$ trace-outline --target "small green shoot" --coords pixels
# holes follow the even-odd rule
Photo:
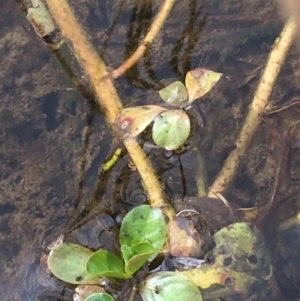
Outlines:
[[[127,279],[131,277],[131,275],[125,273],[124,263],[118,256],[111,252],[101,249],[92,254],[88,260],[86,264],[86,269],[89,274],[101,276],[112,277],[123,279]]]
[[[130,247],[126,245],[122,245],[121,248],[122,253],[125,263],[125,269],[126,273],[130,274],[130,275],[135,273],[138,269],[142,267],[153,254],[154,252],[154,248],[151,244],[147,243],[139,243]]]
[[[125,244],[133,250],[133,254],[137,252],[137,247],[142,247],[144,251],[145,245],[141,245],[141,243],[147,244],[151,245],[154,249],[150,260],[154,259],[163,247],[165,241],[166,235],[166,227],[164,217],[160,210],[152,207],[148,205],[142,205],[135,208],[128,213],[125,217],[123,221],[121,226],[119,239],[121,247],[122,248]]]

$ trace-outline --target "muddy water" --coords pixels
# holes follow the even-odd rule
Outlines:
[[[45,246],[70,227],[74,229],[73,237],[83,244],[97,248],[100,244],[97,233],[115,222],[109,217],[123,210],[122,202],[130,200],[134,203],[144,202],[145,198],[136,172],[127,166],[128,160],[126,155],[109,174],[101,175],[99,169],[115,148],[110,132],[101,113],[94,104],[88,88],[74,58],[68,51],[65,44],[56,56],[38,37],[25,18],[20,1],[4,0],[0,14],[0,191],[0,258],[2,269],[0,281],[0,300],[58,300],[62,285],[51,278],[40,268],[40,256]],[[255,72],[249,80],[249,74],[264,63],[271,46],[282,26],[275,4],[259,0],[236,0],[202,2],[184,0],[176,3],[163,29],[141,62],[125,76],[115,81],[124,105],[147,103],[158,103],[157,90],[167,82],[184,79],[184,75],[188,70],[202,66],[227,74],[219,86],[201,101],[208,118],[208,124],[204,134],[198,142],[206,162],[208,185],[212,181],[231,148],[256,85],[258,76]],[[70,1],[93,42],[109,66],[116,68],[131,53],[147,30],[162,1]],[[269,192],[270,179],[262,172],[267,150],[264,124],[255,139],[254,145],[228,197],[243,206],[248,206],[263,203]],[[194,163],[191,148],[184,155],[169,157],[168,153],[146,148],[171,196],[197,195],[193,170]],[[295,54],[297,50],[293,49],[288,62],[284,67],[280,81],[273,94],[275,100],[280,101],[283,95],[295,90],[299,72]],[[76,75],[82,79],[84,89],[80,91],[74,85],[65,65],[70,65]],[[83,225],[82,231],[78,231],[78,225]],[[258,173],[262,176],[258,179],[254,177]],[[90,215],[95,218],[85,218]]]

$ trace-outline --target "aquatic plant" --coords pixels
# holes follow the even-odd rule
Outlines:
[[[125,217],[122,223],[119,236],[119,240],[121,248],[122,259],[113,253],[103,249],[93,252],[87,248],[71,243],[62,243],[55,246],[50,252],[47,263],[50,270],[56,277],[66,282],[79,285],[86,284],[99,284],[99,277],[110,277],[122,279],[126,279],[130,278],[145,264],[152,261],[158,254],[161,250],[166,240],[166,227],[163,215],[159,209],[155,209],[148,205],[141,205],[131,210]],[[163,301],[174,300],[174,294],[185,300],[191,299],[202,301],[201,295],[196,285],[185,276],[169,272],[159,272],[147,277],[145,281],[141,283],[139,289],[144,301],[152,301],[161,300]],[[104,293],[96,293],[87,297],[84,301],[106,301],[113,300],[112,297]]]
[[[153,141],[159,146],[169,150],[174,150],[180,148],[186,141],[190,133],[190,120],[185,111],[197,99],[209,92],[219,80],[222,74],[201,68],[189,71],[186,75],[185,85],[179,81],[174,82],[159,91],[159,94],[162,100],[169,105],[179,108],[175,110],[169,110],[164,107],[151,105],[140,106],[123,109],[116,117],[114,125],[114,131],[120,139],[133,138],[139,134],[154,120],[152,131]]]
[[[136,62],[152,41],[166,19],[175,0],[166,0],[163,5],[149,32],[135,53],[121,66],[111,73],[89,41],[87,35],[79,25],[69,5],[63,0],[46,0],[49,8],[64,37],[80,63],[89,81],[97,99],[99,105],[105,113],[109,124],[113,128],[116,135],[122,138],[125,146],[140,174],[149,197],[150,206],[133,209],[124,220],[120,232],[120,239],[122,259],[116,255],[103,249],[93,252],[86,248],[68,243],[56,246],[51,252],[48,261],[49,266],[53,274],[64,281],[75,284],[81,284],[85,283],[94,284],[98,283],[100,277],[115,277],[124,279],[129,278],[148,261],[153,259],[161,249],[165,239],[167,226],[158,227],[161,231],[157,235],[156,230],[157,225],[164,220],[163,214],[167,217],[170,224],[175,219],[175,212],[165,198],[162,187],[151,164],[134,138],[139,134],[154,120],[153,131],[153,139],[156,144],[167,149],[175,149],[181,146],[189,136],[190,128],[190,121],[184,110],[195,100],[207,92],[219,78],[220,74],[200,69],[192,70],[187,75],[185,83],[175,82],[160,91],[161,98],[169,105],[180,109],[168,110],[164,107],[156,106],[149,106],[123,109],[122,105],[114,85],[113,80],[124,73]],[[224,192],[233,178],[242,157],[261,120],[281,65],[296,33],[295,21],[291,19],[287,24],[281,35],[275,43],[244,125],[236,142],[236,147],[229,155],[219,175],[213,184],[208,195],[214,197],[216,193]],[[182,275],[167,272],[155,274],[149,277],[141,284],[140,289],[141,294],[145,300],[174,300],[174,293],[177,299],[196,299],[201,300],[200,292],[194,284]],[[86,301],[104,300],[108,301],[113,299],[105,293],[96,293],[86,297]],[[142,223],[152,220],[152,214],[159,216],[155,221],[154,228]],[[202,73],[206,74],[207,84],[199,83],[199,77]],[[141,223],[144,228],[130,226],[133,222]],[[34,24],[36,17],[29,17]],[[183,295],[180,293],[188,291],[189,295]],[[148,211],[150,218],[144,218]],[[147,232],[138,233],[141,228]],[[153,231],[158,237],[151,237]],[[37,32],[42,38],[44,33]]]

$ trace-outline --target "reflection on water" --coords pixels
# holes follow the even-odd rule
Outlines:
[[[95,248],[102,246],[112,250],[118,248],[115,243],[117,235],[116,220],[133,206],[145,202],[145,197],[137,172],[128,166],[129,159],[126,154],[110,172],[101,174],[101,165],[113,153],[116,146],[103,116],[95,106],[88,86],[84,83],[75,87],[70,77],[72,72],[80,78],[81,74],[74,57],[69,52],[65,44],[56,56],[35,34],[19,5],[22,1],[4,0],[0,14],[0,86],[0,160],[0,256],[4,274],[0,282],[0,295],[2,300],[59,300],[63,285],[40,269],[40,257],[45,246],[53,241],[62,233],[68,232],[68,239]],[[206,165],[207,183],[211,183],[233,145],[236,136],[257,81],[257,75],[247,79],[251,72],[264,63],[271,45],[281,28],[275,6],[262,0],[242,1],[201,1],[185,0],[176,3],[163,29],[140,62],[122,78],[116,80],[116,85],[125,105],[146,104],[156,104],[160,101],[156,90],[173,80],[183,80],[186,71],[200,66],[224,73],[231,81],[225,80],[200,102],[207,116],[207,126],[196,146],[200,148]],[[97,1],[81,1],[70,1],[94,43],[108,64],[115,68],[134,50],[147,31],[162,1]],[[231,201],[245,207],[263,203],[269,192],[268,186],[273,182],[263,171],[263,160],[267,155],[265,131],[267,127],[264,123],[254,142],[256,149],[250,153],[227,198]],[[146,134],[144,147],[157,169],[171,199],[176,196],[197,195],[195,176],[195,160],[190,145],[185,153],[171,155],[151,148],[151,142]],[[280,100],[284,94],[295,89],[294,82],[282,76],[274,92],[274,98]],[[289,57],[289,67],[283,67],[283,75],[297,67],[296,56]],[[69,300],[73,288],[67,287],[64,300]],[[260,173],[260,181],[255,177]],[[196,103],[193,109],[198,110]]]

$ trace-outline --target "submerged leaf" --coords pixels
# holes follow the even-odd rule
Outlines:
[[[157,117],[153,126],[152,132],[152,136],[155,143],[160,146],[168,150],[172,150],[177,149],[183,145],[186,141],[189,135],[190,131],[190,120],[187,114],[182,110],[173,110],[164,112]]]
[[[83,301],[114,301],[113,297],[110,295],[106,293],[96,293],[91,295]]]
[[[89,259],[87,261],[86,266],[87,272],[94,275],[110,277],[114,277],[124,279],[130,278],[131,276],[125,273],[123,261],[116,255],[113,253],[106,250],[100,249],[91,255]]]
[[[160,210],[152,207],[148,205],[142,205],[135,208],[128,213],[125,217],[123,221],[121,226],[119,239],[122,250],[124,245],[129,247],[130,251],[125,246],[126,254],[122,254],[126,256],[126,260],[129,261],[130,257],[130,253],[131,251],[132,256],[137,255],[139,252],[147,254],[150,252],[149,246],[146,246],[145,243],[152,246],[153,250],[152,254],[150,258],[151,260],[155,258],[163,246],[165,241],[166,233],[166,227],[164,217]]]
[[[200,292],[196,285],[186,277],[180,274],[177,274],[173,272],[160,272],[152,275],[147,278],[145,282],[140,285],[139,290],[142,297],[143,301],[178,301],[189,300],[202,301],[202,297]]]
[[[179,81],[176,81],[164,88],[159,91],[159,94],[163,101],[170,105],[178,107],[183,107],[187,101],[188,99],[188,95],[187,90],[183,83]]]
[[[222,73],[218,73],[213,71],[201,68],[198,68],[187,72],[185,80],[185,84],[188,92],[188,96],[189,98],[188,103],[191,104],[194,100],[199,98],[201,97],[211,90],[213,87],[219,80],[222,75]]]
[[[201,240],[199,235],[192,220],[181,216],[177,216],[175,220],[170,223],[168,234],[170,254],[174,256],[192,257],[197,258],[201,255]]]
[[[157,115],[166,110],[165,108],[159,106],[151,105],[141,106],[127,108],[122,110],[120,114],[118,114],[115,120],[114,126],[114,130],[117,135],[120,139],[124,139],[130,137],[134,137],[141,133],[152,121]]]
[[[88,259],[93,253],[92,251],[84,247],[77,245],[69,243],[65,243],[57,245],[50,253],[47,262],[49,268],[54,275],[58,278],[66,282],[74,284],[96,284],[99,282],[99,278],[97,275],[93,275],[89,274],[86,270],[86,263]]]

